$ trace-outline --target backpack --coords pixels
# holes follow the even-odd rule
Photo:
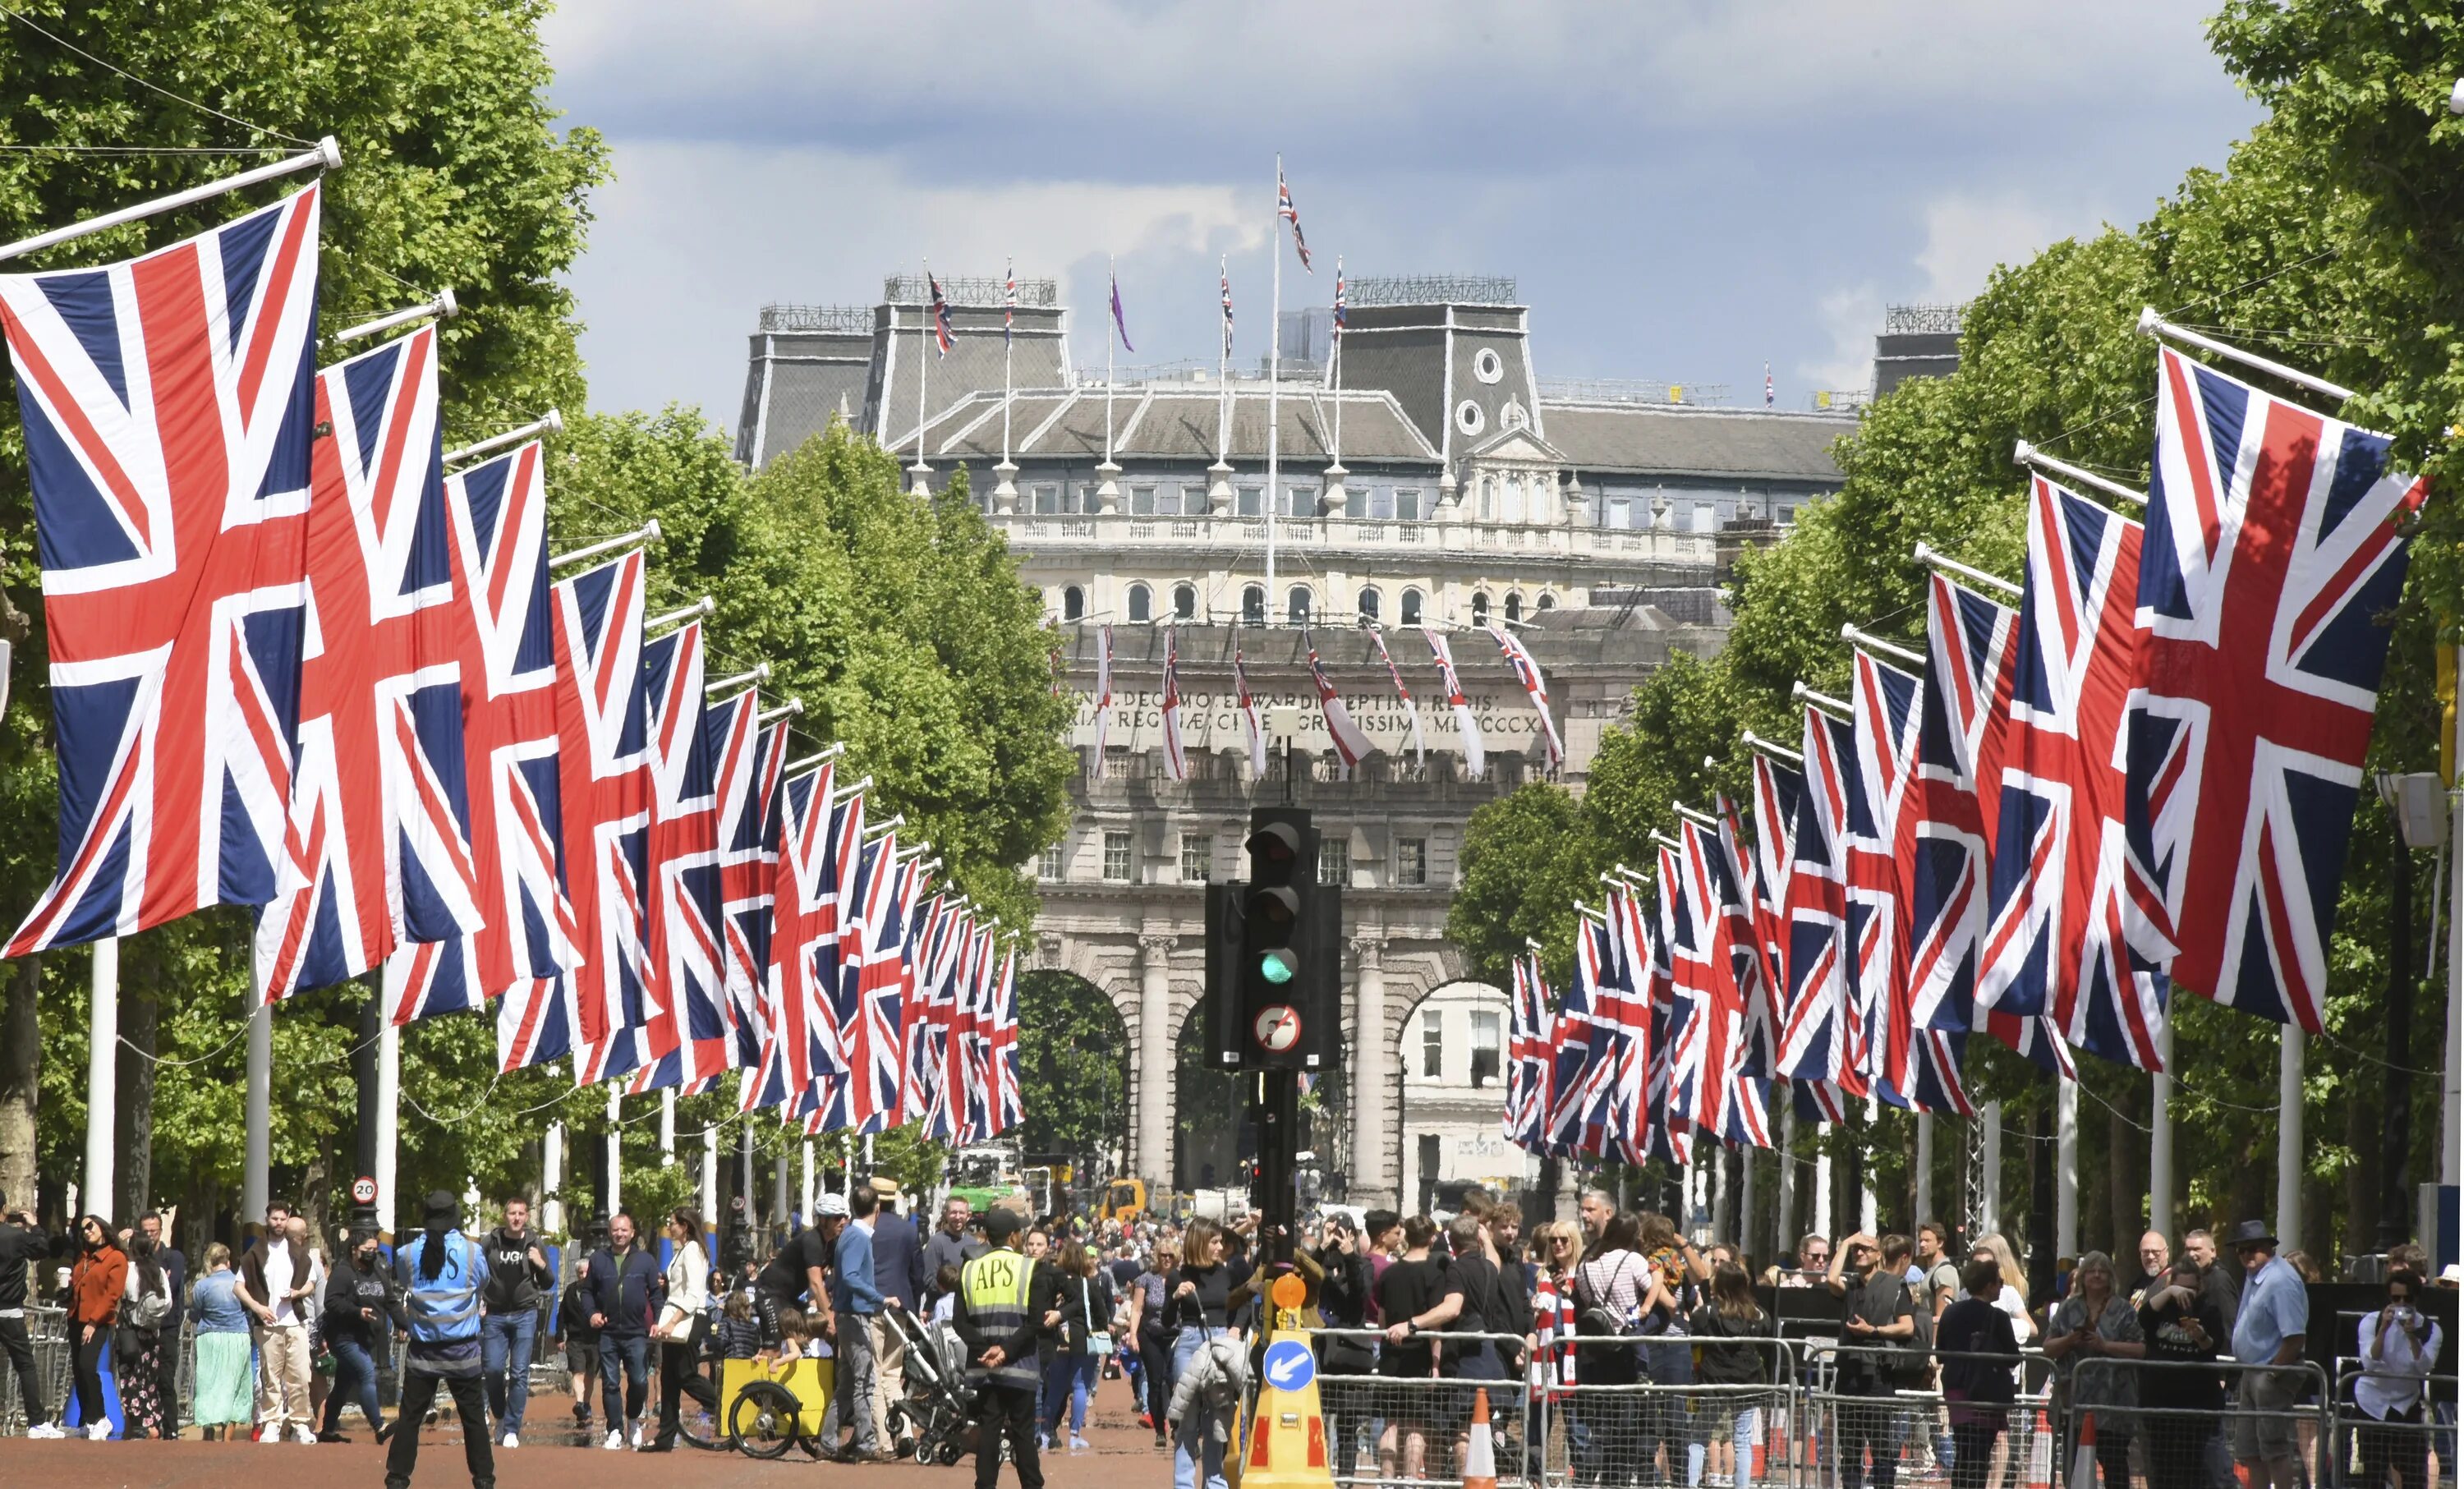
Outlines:
[[[141,1286],[139,1296],[129,1304],[127,1321],[131,1326],[141,1329],[155,1329],[168,1320],[173,1310],[167,1277],[160,1291]]]

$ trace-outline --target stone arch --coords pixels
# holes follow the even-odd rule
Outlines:
[[[1021,1026],[1037,1030],[1041,1038],[1020,1040],[1020,1075],[1027,1096],[1020,1137],[1024,1151],[1033,1154],[1102,1155],[1116,1166],[1126,1157],[1131,1138],[1131,1030],[1118,997],[1098,981],[1067,968],[1038,966],[1020,974],[1018,994]]]
[[[1383,1033],[1387,1081],[1379,1094],[1392,1111],[1386,1130],[1395,1134],[1385,1156],[1390,1184],[1403,1213],[1449,1207],[1439,1194],[1441,1187],[1468,1181],[1521,1190],[1536,1182],[1537,1163],[1503,1139],[1504,1059],[1510,1009],[1507,990],[1468,974],[1458,955],[1425,957],[1426,971],[1406,996],[1389,1000]],[[1427,1076],[1425,1032],[1434,1020],[1441,1035],[1435,1046],[1439,1075]],[[1483,1071],[1475,1070],[1483,1046],[1482,1020],[1494,1040],[1494,1058]]]

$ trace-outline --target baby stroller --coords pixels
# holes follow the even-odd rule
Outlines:
[[[975,1450],[977,1436],[976,1389],[966,1380],[964,1346],[953,1327],[922,1323],[902,1309],[884,1312],[906,1340],[905,1397],[889,1408],[892,1450],[922,1464],[955,1465]]]

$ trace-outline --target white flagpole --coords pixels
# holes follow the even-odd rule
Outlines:
[[[1340,351],[1344,328],[1338,319],[1331,329],[1330,360],[1334,397],[1334,406],[1332,424],[1333,468],[1341,471],[1341,433],[1342,416],[1340,370]],[[1343,258],[1338,254],[1337,284],[1343,281]]]
[[[1275,601],[1276,570],[1275,540],[1279,472],[1279,405],[1281,212],[1282,172],[1280,153],[1276,157],[1278,194],[1270,244],[1271,276],[1269,383],[1266,479],[1265,506],[1265,585],[1269,624]]]
[[[337,169],[341,165],[341,155],[335,138],[325,135],[311,150],[161,198],[135,205],[1,246],[0,260],[13,259],[131,222],[167,213],[228,192],[304,171]],[[107,1205],[109,1196],[99,1196]]]
[[[932,279],[927,259],[924,263],[927,275],[926,284],[922,288],[919,324],[918,386],[918,422],[915,464],[910,472],[915,477],[914,486],[917,492],[925,491],[930,470],[925,458],[925,441],[927,377],[931,350],[936,334],[932,304]]]
[[[1117,326],[1108,326],[1107,343],[1108,353],[1107,359],[1105,467],[1113,467],[1113,391],[1115,380],[1115,360],[1118,342]],[[1112,257],[1108,254],[1108,293],[1116,294],[1116,271]]]
[[[1230,396],[1228,378],[1228,361],[1230,347],[1230,338],[1227,325],[1220,324],[1219,381],[1219,418],[1218,461],[1222,464],[1228,457],[1228,400]],[[1228,254],[1220,259],[1221,282],[1228,286]]]
[[[1014,328],[1014,310],[1005,303],[1004,311],[1011,318],[1005,325],[1004,351],[1004,393],[1002,427],[1003,431],[1002,461],[1005,468],[1009,466],[1011,458],[1011,419],[1014,383],[1012,373]]]

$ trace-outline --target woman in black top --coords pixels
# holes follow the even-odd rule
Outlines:
[[[1697,1384],[1724,1388],[1769,1388],[1777,1376],[1774,1352],[1752,1343],[1716,1343],[1771,1338],[1775,1325],[1755,1300],[1749,1275],[1733,1260],[1722,1260],[1714,1265],[1709,1302],[1694,1310],[1690,1331],[1700,1343]],[[1751,1479],[1752,1449],[1760,1432],[1762,1392],[1731,1389],[1700,1399],[1698,1409],[1707,1419],[1709,1437],[1706,1463],[1710,1474],[1740,1484]]]
[[[1328,1376],[1359,1377],[1374,1373],[1376,1354],[1367,1327],[1371,1272],[1358,1233],[1348,1215],[1337,1214],[1323,1223],[1320,1247],[1311,1255],[1321,1274],[1318,1288],[1318,1309],[1328,1330],[1317,1335],[1321,1371]],[[1326,1413],[1338,1424],[1332,1438],[1333,1472],[1338,1482],[1353,1479],[1356,1463],[1355,1416],[1370,1416],[1370,1387],[1329,1384],[1322,1392]]]
[[[1999,1263],[1989,1259],[1971,1261],[1963,1277],[1966,1297],[1950,1304],[1936,1323],[1936,1352],[1953,1436],[1953,1489],[1984,1489],[1990,1476],[1995,1441],[2003,1430],[2007,1409],[2016,1394],[2013,1370],[2018,1361],[2018,1345],[2009,1316],[1994,1304],[2002,1290]],[[2009,1357],[2010,1365],[1976,1356]]]
[[[1165,1312],[1170,1326],[1175,1327],[1172,1374],[1176,1381],[1186,1375],[1200,1349],[1219,1333],[1239,1334],[1228,1327],[1227,1308],[1234,1280],[1224,1259],[1224,1242],[1220,1229],[1209,1220],[1193,1219],[1184,1233],[1180,1264],[1167,1276]],[[1178,1489],[1223,1489],[1220,1466],[1221,1449],[1209,1442],[1206,1413],[1194,1409],[1184,1414],[1175,1434],[1175,1482]]]
[[[2199,1267],[2187,1257],[2175,1259],[2162,1287],[2152,1288],[2142,1300],[2139,1314],[2147,1360],[2158,1368],[2140,1371],[2139,1395],[2146,1431],[2148,1478],[2151,1489],[2202,1489],[2205,1478],[2204,1447],[2215,1432],[2227,1400],[2221,1380],[2213,1370],[2187,1368],[2216,1361],[2232,1333],[2211,1295],[2203,1290]]]
[[[1452,1325],[1463,1311],[1463,1296],[1450,1281],[1444,1264],[1430,1259],[1429,1251],[1438,1230],[1428,1217],[1417,1215],[1403,1221],[1405,1251],[1376,1281],[1375,1294],[1383,1319],[1387,1320],[1386,1344],[1378,1363],[1378,1374],[1392,1378],[1423,1379],[1436,1374],[1434,1344],[1418,1336]],[[1379,1442],[1380,1478],[1424,1478],[1430,1418],[1425,1392],[1399,1393]]]

